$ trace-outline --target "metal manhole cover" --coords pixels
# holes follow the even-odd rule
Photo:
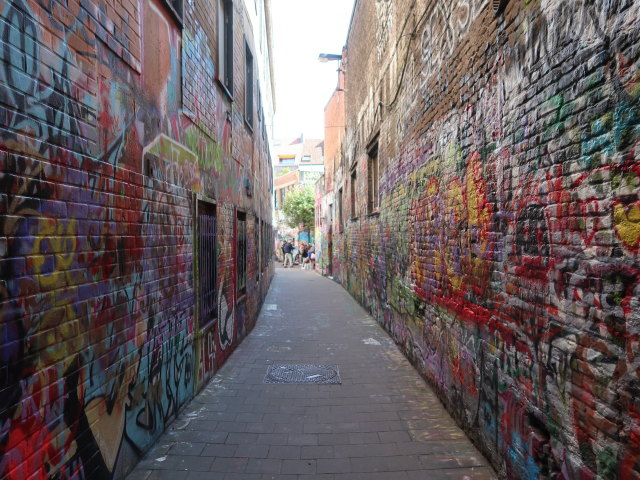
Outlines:
[[[269,365],[266,376],[263,383],[270,384],[341,384],[341,381],[337,365],[312,365],[306,364],[298,365],[282,364],[280,365]]]

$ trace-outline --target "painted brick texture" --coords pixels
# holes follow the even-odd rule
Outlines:
[[[497,16],[488,0],[427,1],[358,1],[346,43],[346,135],[333,177],[333,195],[343,188],[344,233],[339,229],[337,212],[332,225],[332,273],[384,326],[439,393],[444,403],[502,474],[512,478],[634,478],[639,475],[640,431],[637,412],[640,291],[640,103],[640,29],[640,2],[632,0],[596,1],[510,0]],[[368,144],[379,131],[380,215],[367,214]],[[351,208],[351,183],[355,172],[356,211]],[[338,204],[336,198],[317,201]]]
[[[9,480],[86,478],[91,479],[123,478],[189,400],[217,370],[254,325],[274,270],[260,247],[273,244],[270,202],[272,186],[268,141],[262,119],[254,118],[254,132],[244,126],[244,108],[226,98],[211,76],[217,61],[208,45],[217,45],[216,29],[193,12],[207,2],[189,2],[181,26],[161,0],[75,1],[8,0],[0,3],[0,478]],[[197,263],[202,258],[197,219],[201,202],[209,202],[215,212],[217,277],[212,278],[216,295],[215,322],[199,322],[201,274]],[[238,92],[244,91],[244,38],[251,42],[242,1],[235,2],[235,80]],[[247,284],[244,296],[237,290],[237,211],[247,214]],[[256,219],[270,224],[256,230]]]

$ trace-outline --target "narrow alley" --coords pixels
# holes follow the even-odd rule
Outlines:
[[[278,269],[255,328],[236,350],[205,389],[195,397],[128,478],[132,480],[269,479],[380,480],[441,479],[491,479],[495,475],[488,463],[456,425],[435,395],[389,337],[341,286],[310,271]],[[314,365],[327,367],[305,377],[321,378],[327,384],[274,384],[279,379],[287,380],[286,372],[279,365]]]

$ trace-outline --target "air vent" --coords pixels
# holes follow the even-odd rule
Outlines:
[[[503,12],[508,2],[508,0],[492,0],[492,3],[494,14],[497,15]]]

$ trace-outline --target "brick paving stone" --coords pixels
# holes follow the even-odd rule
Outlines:
[[[201,453],[201,456],[222,457],[234,457],[236,451],[239,445],[231,445],[211,444],[207,444]]]
[[[191,403],[130,475],[127,480],[408,480],[496,480],[495,472],[450,417],[436,396],[379,326],[340,286],[311,272],[279,269],[265,303],[276,305],[276,309],[262,312],[255,328],[220,369],[214,378]],[[338,364],[342,385],[263,384],[267,367],[274,364]],[[291,292],[302,284],[315,292],[302,303]],[[371,337],[378,342],[363,342]]]
[[[186,456],[195,455],[200,455],[206,445],[205,443],[200,443],[180,442],[172,445],[169,451],[169,455],[182,455]]]
[[[238,445],[238,446],[234,455],[235,457],[258,458],[267,458],[269,450],[269,445],[246,444]]]
[[[301,459],[301,448],[303,448],[299,446],[287,445],[272,445],[269,447],[268,458],[281,459]]]
[[[387,432],[377,432],[381,443],[393,443],[410,442],[411,438],[408,432],[404,431],[391,431]]]
[[[353,433],[348,433],[348,439],[350,444],[367,444],[380,443],[380,438],[377,432],[357,432]]]
[[[323,446],[303,446],[301,449],[301,459],[312,459],[331,458],[335,458],[334,446],[325,445]]]
[[[282,474],[294,474],[298,475],[303,474],[316,474],[316,460],[312,459],[305,460],[283,460],[282,467]]]
[[[317,459],[317,473],[347,473],[352,472],[352,468],[350,460],[347,458],[328,458],[324,459]]]
[[[289,444],[289,434],[285,433],[275,433],[271,434],[259,434],[256,443],[266,445],[285,445]]]
[[[304,433],[316,434],[325,434],[332,433],[332,425],[328,424],[304,424],[303,429]]]
[[[263,480],[264,476],[261,474],[252,474],[244,473],[246,474],[229,473],[222,478],[225,480]],[[221,480],[220,477],[215,477],[210,480]]]
[[[211,467],[210,471],[216,472],[227,473],[240,473],[244,472],[247,466],[249,459],[245,458],[216,458]]]
[[[330,434],[318,434],[318,445],[338,445],[350,443],[349,435],[346,433],[334,433]]]
[[[319,434],[288,434],[288,445],[318,445],[318,440]]]
[[[251,433],[239,433],[229,433],[227,438],[225,442],[227,444],[252,444],[256,443],[259,437],[259,434]]]
[[[333,474],[313,474],[311,475],[301,475],[297,476],[297,480],[334,480],[335,478]]]
[[[181,480],[186,479],[189,473],[188,471],[159,470],[157,470],[152,472],[147,478],[150,480]]]
[[[275,432],[275,424],[269,423],[259,422],[261,423],[250,423],[247,425],[246,432],[247,433],[270,434]]]
[[[281,473],[283,460],[277,459],[249,459],[248,465],[245,472],[250,473],[277,474]]]

